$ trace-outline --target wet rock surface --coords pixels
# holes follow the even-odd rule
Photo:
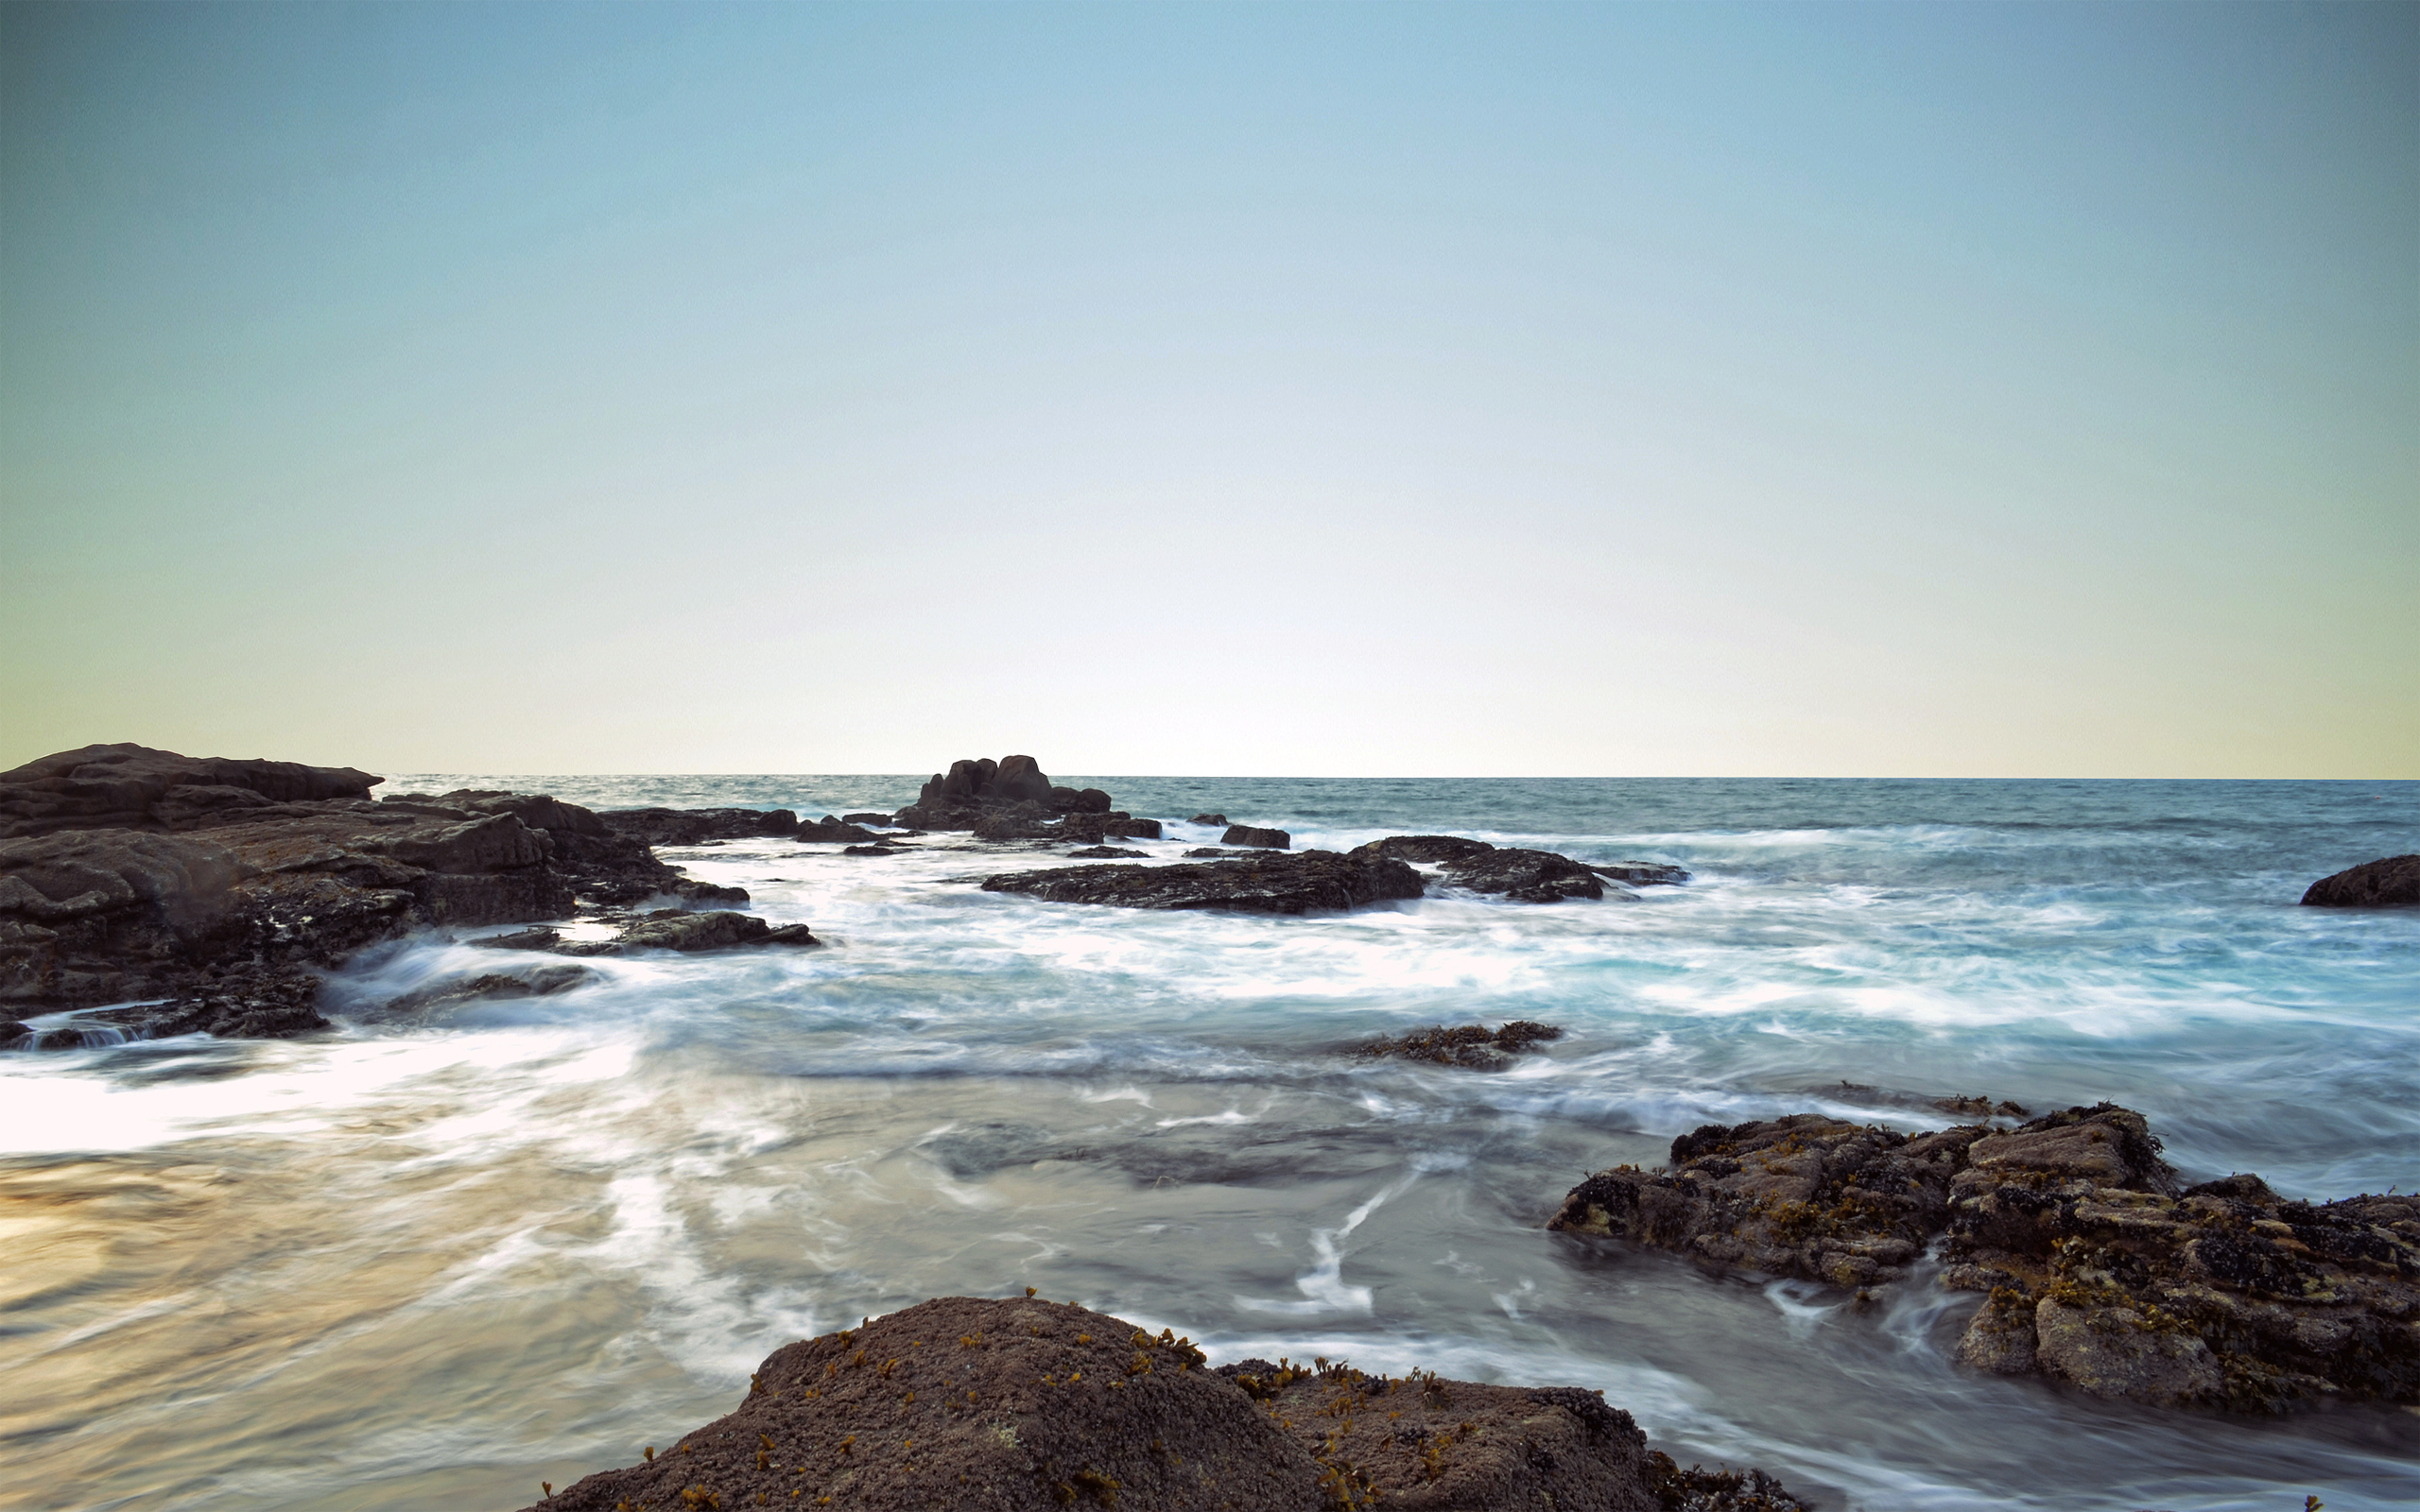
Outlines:
[[[991,876],[980,884],[985,891],[1017,893],[1047,901],[1164,910],[1219,910],[1295,915],[1317,910],[1347,909],[1379,902],[1418,898],[1424,891],[1419,874],[1405,863],[1378,856],[1310,850],[1299,852],[1275,852],[1240,859],[1154,866],[1109,864]]]
[[[590,810],[544,796],[477,790],[368,799],[379,778],[350,768],[200,758],[122,744],[64,752],[0,775],[0,1006],[18,1016],[148,999],[88,1017],[143,1039],[193,1032],[281,1038],[326,1027],[316,1006],[318,977],[367,946],[418,930],[567,918],[581,909],[616,909],[667,897],[694,904],[746,902],[746,892],[692,880]],[[752,942],[780,934],[759,920],[736,928]],[[64,1030],[55,1042],[81,1042]]]
[[[1223,833],[1219,843],[1224,846],[1259,848],[1282,850],[1290,849],[1291,837],[1289,832],[1280,829],[1230,824]]]
[[[2348,868],[2313,883],[2300,901],[2303,905],[2329,907],[2420,907],[2420,853],[2383,858]]]
[[[2330,1399],[2420,1403],[2420,1196],[2361,1195],[2323,1204],[2281,1200],[2256,1177],[2238,1176],[2181,1190],[2142,1114],[2104,1104],[2058,1111],[2013,1128],[1967,1125],[1910,1137],[1810,1114],[1737,1126],[1708,1125],[1676,1140],[1668,1169],[1600,1172],[1569,1193],[1549,1228],[1619,1236],[1710,1263],[1862,1287],[1899,1278],[1923,1244],[1941,1238],[1945,1286],[1986,1294],[1958,1347],[1962,1362],[1987,1373],[2048,1375],[2094,1395],[2155,1404],[2269,1412]]]
[[[1305,1512],[1376,1505],[1479,1512],[1551,1506],[1582,1512],[1650,1512],[1686,1505],[1717,1512],[1795,1502],[1675,1501],[1661,1488],[1690,1473],[1715,1496],[1720,1477],[1655,1466],[1632,1418],[1587,1390],[1486,1385],[1426,1376],[1388,1381],[1339,1364],[1248,1361],[1212,1370],[1189,1341],[1081,1308],[1041,1300],[951,1297],[913,1306],[851,1330],[788,1345],[767,1359],[733,1414],[656,1446],[651,1459],[590,1476],[532,1505],[530,1512],[576,1512],[773,1504],[877,1508],[984,1507],[1048,1512],[1091,1506],[1140,1512],[1228,1509]]]
[[[1444,881],[1453,885],[1518,902],[1551,902],[1574,899],[1598,900],[1608,895],[1601,878],[1610,876],[1651,885],[1684,883],[1689,874],[1678,868],[1651,863],[1626,863],[1614,866],[1594,866],[1553,852],[1519,848],[1501,848],[1467,836],[1433,835],[1390,836],[1357,849],[1391,858],[1442,868]],[[1615,889],[1614,897],[1631,897],[1625,889]]]
[[[541,967],[519,972],[489,972],[443,980],[388,1001],[382,1011],[394,1015],[416,1015],[483,1001],[500,1001],[555,995],[596,981],[596,973],[585,968],[568,965]]]
[[[1492,1071],[1511,1065],[1513,1057],[1564,1037],[1564,1029],[1531,1021],[1512,1021],[1492,1031],[1480,1024],[1432,1027],[1393,1037],[1384,1037],[1357,1047],[1355,1054],[1363,1057],[1408,1059]]]
[[[1547,1227],[1556,1230],[1610,1235],[1685,1254],[1707,1263],[1859,1287],[1900,1278],[1946,1221],[1950,1183],[1963,1164],[1962,1147],[1984,1132],[1979,1127],[1915,1137],[1810,1114],[1733,1125],[1706,1125],[1674,1141],[1668,1168],[1651,1172],[1629,1166],[1599,1173],[1572,1190]]]

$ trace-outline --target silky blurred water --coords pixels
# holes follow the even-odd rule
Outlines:
[[[596,960],[596,981],[567,994],[397,1018],[382,1005],[413,988],[512,959],[436,937],[378,953],[331,983],[337,1034],[297,1044],[180,1040],[0,1058],[0,1420],[7,1507],[513,1507],[728,1409],[756,1362],[784,1341],[940,1294],[1040,1291],[1205,1339],[1214,1355],[1324,1353],[1372,1367],[1601,1387],[1679,1457],[1763,1464],[1826,1506],[2100,1508],[2386,1507],[2420,1501],[2420,1415],[2346,1408],[2270,1423],[2109,1406],[2038,1382],[1971,1377],[1946,1358],[1970,1301],[1915,1286],[1876,1314],[1819,1287],[1712,1278],[1669,1259],[1541,1231],[1562,1193],[1587,1169],[1659,1159],[1694,1125],[1814,1108],[1910,1128],[1940,1125],[1928,1097],[1974,1092],[2043,1108],[2106,1097],[2144,1110],[2189,1177],[2256,1169],[2283,1193],[2323,1198],[2420,1182],[2420,913],[2298,909],[2310,879],[2420,845],[2420,784],[1863,782],[1365,782],[1065,777],[1171,822],[1206,809],[1294,831],[1298,848],[1437,830],[1691,868],[1689,886],[1540,908],[1450,896],[1346,915],[1294,919],[1086,909],[979,892],[967,879],[1054,858],[940,836],[889,859],[773,839],[665,852],[698,875],[746,885],[768,919],[813,923],[826,951]],[[568,778],[397,777],[387,791],[512,786],[593,804],[789,806],[809,814],[896,807],[916,777]],[[1501,1075],[1360,1061],[1340,1053],[1360,1038],[1425,1023],[1518,1017],[1564,1024],[1570,1037]],[[1217,836],[1174,821],[1163,856]]]

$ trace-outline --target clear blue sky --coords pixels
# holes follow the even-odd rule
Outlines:
[[[1053,770],[1224,773],[2420,776],[2420,5],[2351,6],[5,6],[0,28],[0,765],[99,739],[412,770],[928,770],[955,756],[1029,749]]]

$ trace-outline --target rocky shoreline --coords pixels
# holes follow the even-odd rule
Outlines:
[[[777,925],[738,911],[747,892],[699,881],[656,857],[652,848],[773,839],[836,847],[851,857],[896,856],[930,832],[963,832],[978,847],[1025,850],[1036,842],[1074,844],[1067,858],[1125,863],[989,876],[982,887],[1060,902],[1299,914],[1423,897],[1432,882],[1518,902],[1605,898],[1604,877],[1646,886],[1685,881],[1685,871],[1651,863],[1593,868],[1567,857],[1451,836],[1392,836],[1350,852],[1293,851],[1286,831],[1227,824],[1215,860],[1167,864],[1106,840],[1162,838],[1162,822],[1115,809],[1109,793],[1053,784],[1031,756],[958,761],[898,812],[804,819],[790,810],[637,808],[596,811],[551,797],[493,790],[370,797],[384,779],[351,767],[205,758],[121,744],[59,753],[0,775],[0,1015],[84,1010],[78,1022],[144,1039],[199,1032],[225,1038],[285,1038],[327,1027],[317,1005],[321,976],[368,949],[420,932],[589,919],[617,926],[612,940],[573,940],[544,927],[484,942],[570,956],[821,944],[804,922]],[[81,1035],[45,1037],[0,1017],[0,1048],[80,1046]],[[528,995],[527,974],[492,973],[492,996]],[[468,1001],[458,983],[439,985],[447,1001]]]
[[[99,746],[0,772],[0,1015],[74,1011],[130,1036],[293,1037],[327,1027],[318,1004],[323,976],[358,954],[417,933],[527,927],[476,938],[501,964],[428,985],[386,1005],[394,1016],[578,989],[599,973],[562,957],[821,946],[809,926],[746,912],[747,893],[692,879],[652,848],[781,840],[872,858],[933,848],[1013,855],[1059,845],[1058,865],[960,880],[1042,903],[1299,915],[1453,894],[1536,905],[1623,901],[1690,878],[1664,862],[1600,863],[1454,835],[1392,835],[1346,850],[1295,850],[1289,832],[1197,814],[1221,839],[1175,857],[1106,843],[1162,839],[1163,822],[1118,810],[1106,791],[1053,783],[1031,757],[957,762],[896,813],[804,818],[787,810],[593,810],[544,796],[484,790],[371,798],[381,778],[351,768],[187,757],[134,746]],[[1933,1285],[1981,1295],[1957,1355],[1979,1372],[2049,1377],[2093,1395],[2153,1405],[2271,1413],[2334,1400],[2420,1404],[2420,1197],[2362,1195],[2324,1203],[2285,1201],[2253,1175],[2183,1185],[2140,1113],[2105,1104],[2033,1117],[1979,1097],[1941,1105],[1978,1121],[1912,1134],[1811,1114],[1696,1130],[1674,1141],[1668,1166],[1600,1171],[1569,1191],[1547,1228],[1672,1252],[1710,1267],[1818,1281],[1867,1304],[1885,1287]],[[1230,1423],[1185,1452],[1165,1428],[1137,1448],[1122,1422],[1034,1400],[1006,1438],[961,1443],[962,1473],[1013,1505],[1095,1495],[1085,1472],[1149,1506],[1193,1504],[1173,1456],[1239,1455],[1287,1469],[1253,1490],[1271,1505],[1357,1505],[1366,1494],[1438,1507],[1506,1507],[1545,1495],[1601,1506],[1795,1506],[1756,1472],[1660,1470],[1625,1416],[1570,1393],[1426,1381],[1418,1423],[1376,1435],[1362,1399],[1407,1389],[1328,1366],[1281,1366],[1184,1370],[1161,1422]],[[834,1354],[824,1339],[777,1353],[761,1378],[819,1406],[727,1463],[717,1449],[762,1402],[685,1437],[690,1466],[739,1476],[732,1491],[808,1491],[798,1475],[864,1474],[850,1501],[914,1500],[940,1450],[877,1462],[848,1403],[784,1372]],[[993,1318],[966,1333],[1076,1332],[1014,1367],[1151,1393],[1165,1345],[1098,1354],[1128,1325],[1039,1302],[1008,1325],[1003,1303],[926,1303]],[[1416,1030],[1343,1053],[1502,1072],[1561,1033],[1547,1024]],[[2316,907],[2401,907],[2411,902],[2420,857],[2389,857],[2321,880],[2301,900]],[[547,1505],[608,1506],[719,1482],[671,1484],[652,1462],[586,1481]],[[67,1043],[0,1017],[0,1049]],[[1452,1433],[1426,1410],[1428,1395],[1457,1404]],[[979,1414],[935,1418],[935,1445]],[[573,919],[614,926],[608,939],[559,927]],[[750,1480],[781,1458],[787,1479]]]

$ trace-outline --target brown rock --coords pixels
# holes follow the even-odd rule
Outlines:
[[[1547,1506],[1578,1512],[1657,1512],[1643,1437],[1630,1418],[1587,1391],[1368,1377],[1340,1364],[1296,1368],[1254,1360],[1211,1372],[1190,1343],[1081,1308],[1030,1299],[994,1302],[954,1297],[905,1309],[854,1330],[789,1345],[769,1357],[735,1411],[658,1448],[650,1460],[588,1476],[528,1512],[609,1512],[617,1507],[843,1506],[886,1512],[969,1506],[1025,1512],[1116,1507],[1128,1512],[1317,1512],[1380,1505],[1422,1512],[1512,1512]],[[1757,1506],[1736,1500],[1671,1505]]]
[[[2039,1302],[2036,1316],[2038,1367],[2096,1396],[2131,1400],[2162,1406],[2213,1404],[2222,1400],[2223,1373],[2206,1344],[2192,1330],[2128,1307],[2073,1307],[2048,1296]]]

